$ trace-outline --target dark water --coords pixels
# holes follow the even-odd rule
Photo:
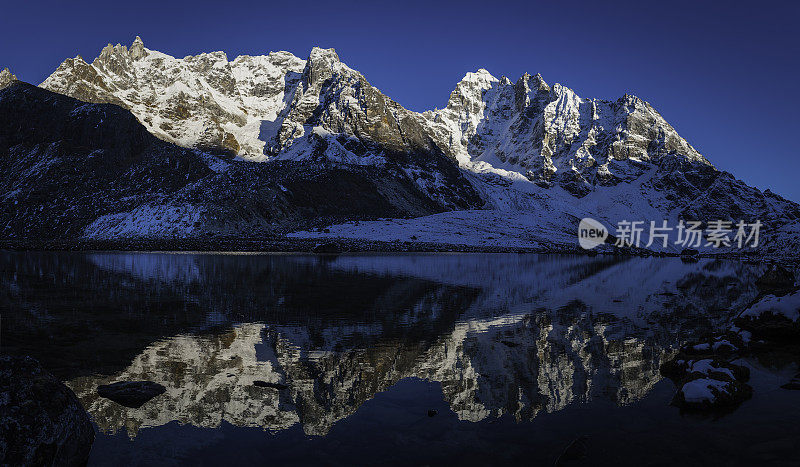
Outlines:
[[[792,359],[746,359],[755,396],[730,414],[711,416],[683,414],[669,404],[675,385],[659,376],[659,366],[682,342],[726,326],[730,318],[758,294],[754,282],[764,267],[709,259],[687,264],[678,259],[585,257],[556,255],[365,255],[323,259],[310,256],[117,253],[1,253],[0,353],[31,355],[72,387],[94,419],[98,430],[90,465],[230,464],[373,464],[516,463],[551,466],[565,450],[580,457],[574,464],[719,465],[764,462],[796,466],[800,460],[800,392],[779,389],[798,369]],[[144,380],[160,382],[168,391],[135,410],[96,396],[96,386],[116,380]],[[255,380],[286,383],[285,390],[253,386]]]

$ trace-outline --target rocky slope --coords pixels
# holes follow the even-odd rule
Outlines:
[[[690,145],[646,102],[635,96],[626,95],[615,101],[581,98],[572,90],[557,83],[550,87],[540,75],[523,75],[514,83],[504,76],[499,80],[483,69],[474,73],[468,73],[452,93],[445,109],[426,112],[425,117],[433,123],[438,139],[448,145],[465,165],[473,165],[479,170],[493,168],[517,172],[544,187],[557,182],[576,195],[584,195],[595,185],[613,185],[623,181],[630,181],[642,174],[644,165],[640,164],[671,154],[682,156],[686,161],[711,164]]]
[[[466,208],[482,204],[481,199],[451,161],[443,157],[414,161],[400,159],[388,160],[380,166],[319,164],[314,161],[277,162],[268,164],[228,161],[156,139],[129,112],[112,104],[90,104],[17,81],[0,91],[0,164],[3,168],[0,187],[4,202],[0,218],[0,231],[5,238],[70,237],[118,238],[127,236],[262,235],[344,218],[402,217],[426,215],[447,209]],[[435,188],[420,184],[407,174],[413,169],[438,176],[447,182]],[[330,145],[339,144],[336,137],[311,135],[308,150],[324,152]]]
[[[88,104],[20,82],[15,82],[0,91],[0,151],[2,206],[2,229],[4,237],[35,236],[80,235],[82,227],[109,212],[127,209],[168,196],[188,184],[193,183],[212,172],[195,153],[160,141],[147,132],[130,113],[116,106],[107,104]]]

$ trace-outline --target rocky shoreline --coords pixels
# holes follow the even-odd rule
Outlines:
[[[661,366],[662,375],[671,379],[676,385],[677,390],[672,403],[684,410],[728,410],[734,408],[752,396],[753,390],[747,383],[750,375],[748,368],[742,365],[743,359],[748,357],[769,360],[779,354],[783,360],[798,362],[798,350],[797,339],[800,334],[800,289],[797,285],[795,272],[773,263],[756,283],[760,293],[746,309],[737,314],[731,321],[728,329],[684,345],[674,357]],[[780,387],[784,389],[795,390],[800,388],[800,373]]]

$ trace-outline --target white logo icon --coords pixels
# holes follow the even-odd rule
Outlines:
[[[582,248],[588,250],[604,243],[608,236],[608,230],[598,221],[591,218],[582,218],[579,224],[578,235],[579,244]]]

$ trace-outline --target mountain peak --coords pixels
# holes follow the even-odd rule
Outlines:
[[[12,74],[6,66],[0,73],[0,89],[4,88],[13,82],[17,80],[16,76]]]
[[[517,88],[521,89],[526,93],[530,90],[537,90],[539,91],[550,92],[550,87],[544,80],[541,74],[531,75],[526,72],[519,79],[515,84]]]
[[[462,78],[461,82],[475,83],[480,84],[486,84],[498,81],[489,71],[483,68],[479,68],[476,72],[469,72]]]
[[[99,55],[96,60],[98,60],[102,62],[111,59],[111,57],[118,56],[122,54],[127,55],[128,50],[126,46],[119,44],[113,45],[109,42],[101,51]]]
[[[148,55],[143,43],[142,39],[137,35],[130,48],[129,53],[130,57],[134,60],[138,60]]]
[[[329,78],[334,73],[335,69],[341,69],[342,65],[340,60],[334,48],[323,49],[315,46],[311,51],[307,60],[306,65],[305,74],[308,85],[312,86]]]
[[[537,83],[539,89],[544,90],[549,90],[549,87],[545,81],[540,73],[535,73],[537,74],[530,78],[536,83]]]
[[[313,47],[309,55],[309,60],[323,60],[340,61],[339,57],[334,48],[327,48]]]

